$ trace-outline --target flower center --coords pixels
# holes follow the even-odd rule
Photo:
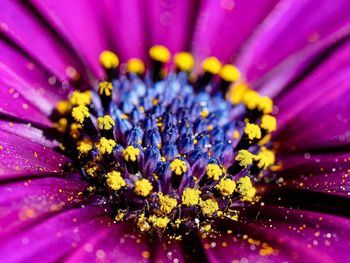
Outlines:
[[[118,69],[119,59],[112,51],[104,51],[100,57],[100,62],[106,71],[106,80],[99,83],[96,91],[74,91],[66,101],[61,101],[53,114],[56,127],[61,134],[62,148],[74,161],[74,165],[89,186],[85,192],[86,198],[97,197],[109,204],[110,210],[116,221],[133,220],[140,231],[149,232],[154,231],[164,233],[170,237],[181,238],[181,233],[193,229],[199,229],[205,232],[211,231],[211,223],[216,218],[226,218],[238,221],[240,207],[255,202],[259,199],[255,185],[269,174],[269,169],[275,162],[275,156],[271,148],[270,135],[276,128],[276,118],[270,115],[273,109],[273,104],[270,98],[261,96],[249,88],[241,78],[239,70],[233,65],[222,65],[216,57],[210,57],[202,62],[202,73],[196,79],[193,75],[194,60],[191,54],[184,52],[174,55],[174,70],[169,65],[171,54],[164,46],[153,46],[149,52],[152,62],[152,68],[146,71],[145,66],[141,60],[135,58],[128,60],[125,73]]]

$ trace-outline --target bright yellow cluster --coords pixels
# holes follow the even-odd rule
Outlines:
[[[140,150],[137,148],[133,146],[129,145],[128,147],[123,150],[122,154],[123,158],[127,161],[132,161],[132,162],[136,161],[139,154],[140,154]]]
[[[190,188],[186,188],[183,192],[182,197],[182,204],[186,206],[194,206],[198,204],[200,200],[200,197],[201,191],[197,189]]]
[[[202,63],[202,65],[203,71],[208,72],[214,75],[219,73],[221,69],[221,62],[215,57],[207,57]]]
[[[260,111],[265,114],[268,114],[272,112],[273,110],[273,102],[271,98],[267,97],[260,97],[258,101],[257,107],[259,111]]]
[[[237,191],[243,196],[241,197],[242,201],[249,201],[249,202],[253,201],[254,197],[256,193],[256,189],[253,186],[251,180],[248,176],[247,176],[240,178],[237,182]]]
[[[186,72],[190,72],[194,66],[194,59],[192,55],[190,53],[186,52],[179,52],[181,53],[177,53],[174,58],[174,61],[177,67],[181,70]]]
[[[72,117],[73,117],[75,121],[80,122],[78,123],[83,124],[84,120],[90,116],[89,110],[86,106],[80,105],[75,107],[72,110]]]
[[[236,187],[236,185],[235,181],[232,180],[227,178],[223,178],[225,179],[219,180],[221,181],[217,184],[215,188],[218,189],[222,196],[228,196],[232,195]]]
[[[112,139],[108,139],[104,137],[102,137],[98,143],[97,142],[96,146],[100,153],[104,155],[105,154],[111,154],[113,150],[116,145],[116,142]]]
[[[271,132],[275,131],[277,127],[277,123],[276,118],[270,115],[264,114],[261,119],[261,125],[260,123],[261,128],[267,131],[267,132]]]
[[[108,50],[104,50],[100,55],[99,59],[100,63],[104,68],[109,69],[113,69],[118,67],[119,63],[119,59],[117,55],[113,52]]]
[[[71,95],[69,100],[70,104],[74,106],[81,105],[86,106],[91,104],[91,102],[92,96],[90,91],[83,91],[85,92],[79,91],[74,91]]]
[[[237,155],[236,154],[235,160],[238,161],[240,166],[246,168],[251,164],[252,164],[254,157],[254,155],[247,150],[240,150]]]
[[[65,100],[63,100],[59,101],[56,105],[56,109],[59,113],[63,115],[63,114],[67,113],[71,109],[71,105],[69,101]]]
[[[135,184],[134,192],[138,195],[144,197],[148,196],[151,191],[152,191],[153,187],[149,180],[144,178],[143,179],[136,181]]]
[[[115,125],[115,121],[113,119],[110,115],[106,115],[102,117],[100,117],[98,118],[97,123],[100,130],[108,130],[112,129]]]
[[[209,217],[213,215],[213,214],[219,210],[219,207],[217,201],[214,199],[208,199],[204,201],[200,201],[201,210],[204,216],[209,216]]]
[[[260,98],[259,94],[255,91],[251,90],[247,90],[244,94],[242,98],[242,101],[249,110],[253,110],[256,109]]]
[[[180,175],[184,174],[187,170],[187,167],[185,161],[178,159],[174,159],[170,164],[170,170],[176,174],[176,175]]]
[[[107,176],[107,181],[106,179],[107,184],[112,190],[116,190],[116,191],[121,189],[122,187],[126,186],[126,183],[122,177],[120,172],[116,171],[112,171],[112,172],[107,173],[106,178]]]
[[[153,224],[156,228],[163,229],[165,229],[170,221],[171,220],[167,217],[158,217],[155,215],[151,215],[149,218],[149,222]]]
[[[230,64],[227,64],[223,66],[221,70],[220,75],[222,79],[228,82],[232,82],[236,81],[240,79],[240,72],[235,66]]]
[[[271,150],[267,150],[266,147],[261,147],[260,152],[254,157],[257,162],[257,166],[262,169],[266,169],[267,168],[271,165],[275,163],[275,154]]]
[[[246,92],[249,88],[248,87],[245,83],[241,82],[234,85],[230,91],[229,97],[231,102],[236,105],[242,102],[244,96]]]
[[[104,81],[99,83],[99,91],[98,91],[100,95],[104,95],[108,97],[112,95],[112,92],[113,86],[111,82]]]
[[[206,173],[208,177],[209,178],[216,181],[217,180],[219,179],[223,172],[220,166],[216,164],[208,164],[206,168]]]
[[[145,71],[145,66],[142,60],[141,60],[137,58],[132,58],[128,60],[127,67],[127,71],[130,73],[139,74],[143,74]]]
[[[158,61],[164,63],[165,63],[169,61],[171,56],[169,51],[165,46],[159,45],[157,45],[150,48],[149,53],[150,56],[153,60]]]
[[[77,144],[77,148],[80,154],[87,154],[92,150],[93,146],[93,142],[91,140],[87,139],[83,139],[83,140],[78,142]]]
[[[247,123],[245,128],[244,131],[247,136],[249,140],[260,139],[261,139],[261,130],[259,126],[255,124],[249,123]]]
[[[163,193],[159,192],[161,193],[158,193],[160,209],[163,213],[168,214],[177,206],[177,200],[174,198],[173,198],[168,195],[163,195]]]

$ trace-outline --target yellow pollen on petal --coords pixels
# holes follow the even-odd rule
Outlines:
[[[137,58],[132,58],[128,60],[127,67],[127,71],[130,73],[139,74],[143,74],[145,71],[145,66],[142,60]]]
[[[83,140],[78,142],[77,144],[77,148],[80,154],[86,154],[90,152],[92,150],[93,146],[93,142],[91,140],[87,139],[83,139]]]
[[[170,166],[170,170],[176,174],[176,175],[180,175],[184,174],[187,170],[187,167],[185,161],[179,159],[175,159],[171,162]]]
[[[109,187],[113,190],[119,190],[123,187],[127,185],[126,184],[122,177],[120,172],[116,171],[113,171],[106,174],[107,178],[106,182]]]
[[[86,106],[90,104],[91,104],[91,102],[92,96],[90,91],[74,91],[70,96],[69,102],[74,106],[81,105]]]
[[[231,88],[230,89],[228,97],[231,102],[236,105],[242,102],[244,95],[249,89],[247,85],[245,83],[241,82],[236,84]]]
[[[64,114],[68,112],[69,112],[70,108],[71,110],[71,106],[69,102],[70,101],[64,100],[59,101],[56,105],[56,109],[60,114]]]
[[[173,198],[168,195],[163,195],[163,193],[159,192],[161,193],[158,193],[160,209],[163,213],[168,214],[177,206],[177,200],[174,198]]]
[[[259,153],[253,158],[257,161],[258,161],[257,166],[262,169],[266,169],[267,168],[275,163],[275,155],[273,151],[265,149],[267,148],[265,147],[261,147],[261,149]]]
[[[112,153],[113,149],[116,145],[116,142],[112,139],[107,139],[104,137],[102,137],[98,143],[96,145],[97,148],[101,154],[108,154]]]
[[[118,67],[119,63],[119,59],[117,55],[113,52],[108,50],[106,50],[102,52],[99,57],[99,61],[102,66],[107,69],[113,69]]]
[[[89,110],[86,106],[80,105],[75,107],[72,110],[72,116],[74,119],[76,121],[81,124],[83,124],[84,120],[90,116]]]
[[[240,198],[244,201],[253,201],[253,199],[256,193],[256,189],[253,186],[251,180],[248,176],[247,176],[240,178],[237,182],[237,192],[241,194],[242,196],[242,198]]]
[[[141,151],[137,148],[134,148],[136,147],[129,145],[131,146],[129,146],[123,150],[122,155],[126,161],[132,161],[132,162],[136,161],[138,156],[140,152]]]
[[[216,164],[208,164],[206,168],[206,173],[208,177],[209,178],[215,180],[215,181],[219,179],[219,178],[222,174],[223,172],[220,166]]]
[[[201,191],[197,189],[190,188],[186,188],[183,192],[182,197],[182,204],[186,206],[194,206],[198,204],[200,200],[200,197]]]
[[[254,159],[254,155],[247,150],[240,150],[235,158],[236,161],[238,161],[240,166],[243,167],[247,168],[252,163]]]
[[[187,72],[191,71],[194,66],[194,59],[192,55],[190,53],[186,52],[180,52],[176,54],[174,58],[174,61],[177,67],[181,70]]]
[[[276,118],[270,115],[263,115],[261,119],[261,125],[260,123],[261,128],[267,131],[267,132],[271,132],[275,131],[277,127],[277,123]]]
[[[160,45],[156,45],[152,47],[151,47],[149,51],[149,54],[152,59],[160,62],[165,63],[169,61],[171,56],[169,50],[164,46]]]
[[[264,113],[264,114],[268,114],[272,112],[273,110],[273,102],[271,98],[267,97],[260,97],[260,99],[258,101],[257,106],[258,110]]]
[[[260,139],[261,139],[261,130],[259,126],[255,124],[247,123],[245,128],[244,131],[247,136],[249,140]]]
[[[257,108],[258,107],[258,103],[260,99],[260,97],[258,93],[252,90],[249,90],[245,92],[242,98],[242,101],[245,106],[250,110],[253,110]]]
[[[108,97],[112,95],[112,91],[113,87],[112,83],[107,81],[103,81],[105,82],[100,82],[99,85],[99,89],[98,91],[100,95],[104,95]]]
[[[204,216],[211,216],[220,209],[219,208],[217,201],[214,199],[208,199],[204,201],[202,201],[200,202],[201,210]]]
[[[226,196],[232,195],[236,187],[236,182],[230,179],[224,178],[217,184],[215,188],[219,190],[221,194],[221,195]]]
[[[98,118],[97,123],[100,130],[108,130],[112,129],[115,125],[115,122],[110,115],[106,115],[102,117],[100,117]]]
[[[134,191],[137,195],[144,197],[148,196],[151,191],[152,191],[153,187],[149,180],[144,178],[140,180],[135,182],[135,186]]]
[[[221,62],[215,57],[207,57],[202,63],[202,67],[203,71],[208,72],[214,75],[219,73],[221,69]]]
[[[240,72],[238,69],[238,68],[231,64],[227,64],[223,66],[221,70],[220,75],[222,79],[228,82],[232,82],[236,81],[240,79]]]
[[[150,222],[157,228],[161,229],[165,229],[170,221],[171,220],[167,217],[158,217],[155,215],[151,215],[149,218],[149,222]]]

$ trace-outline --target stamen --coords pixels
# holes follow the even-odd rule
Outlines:
[[[186,52],[179,52],[181,53],[177,53],[174,57],[174,61],[177,68],[177,71],[183,71],[187,73],[188,73],[193,69],[194,65],[194,59],[192,55],[190,53]]]
[[[126,184],[122,177],[121,178],[121,173],[117,171],[112,171],[107,174],[107,178],[106,182],[109,187],[113,190],[120,190],[121,188],[126,186]]]
[[[113,87],[112,83],[106,81],[104,82],[99,83],[99,90],[98,92],[100,96],[102,105],[105,111],[106,111],[110,108],[109,107],[112,97],[112,93]]]
[[[164,74],[162,70],[163,65],[169,61],[171,56],[169,51],[166,47],[159,45],[157,45],[150,48],[149,53],[150,56],[153,61],[152,75],[151,75],[153,82],[156,82],[162,79],[163,79]]]
[[[135,182],[135,187],[134,192],[138,195],[143,197],[147,197],[150,193],[152,191],[153,187],[149,180],[144,178],[140,180]]]
[[[115,125],[115,121],[113,119],[110,115],[106,115],[102,117],[100,117],[97,119],[97,123],[103,137],[105,137],[108,139],[114,139],[113,129]]]
[[[200,197],[201,191],[197,189],[190,188],[186,188],[183,193],[182,196],[182,204],[186,206],[194,206],[198,204],[200,200]]]
[[[127,71],[130,73],[135,74],[140,76],[144,74],[145,70],[145,66],[141,59],[134,58],[130,58],[127,64]]]

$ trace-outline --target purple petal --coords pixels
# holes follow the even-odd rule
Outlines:
[[[276,66],[287,57],[300,50],[315,46],[317,42],[327,38],[332,35],[335,36],[336,32],[340,32],[349,26],[350,18],[346,15],[344,11],[350,9],[350,2],[346,0],[336,1],[328,0],[318,3],[317,8],[317,12],[314,12],[315,6],[315,2],[311,0],[303,1],[288,1],[280,1],[280,3],[268,17],[251,40],[247,44],[238,61],[238,65],[243,72],[245,72],[250,81],[256,80]],[[302,63],[306,56],[299,56],[299,61],[293,62],[290,68]]]
[[[67,158],[48,148],[42,145],[35,143],[28,139],[0,130],[0,180],[6,180],[12,178],[31,176],[38,176],[48,174],[59,174],[63,173],[63,168],[69,161]]]
[[[237,55],[238,50],[241,46],[242,42],[252,33],[255,28],[271,10],[278,0],[264,0],[254,1],[253,5],[248,1],[233,1],[229,0],[219,1],[212,1],[208,0],[202,2],[199,13],[198,20],[196,24],[195,32],[193,42],[193,47],[194,53],[199,61],[203,60],[206,56],[213,55],[217,56],[222,62],[227,61]]]
[[[4,0],[1,3],[2,12],[0,14],[0,31],[7,37],[45,67],[53,74],[60,78],[62,80],[68,80],[71,78],[67,75],[69,67],[75,68],[79,71],[81,71],[76,62],[72,54],[68,52],[60,40],[52,34],[46,26],[32,13],[18,1]]]
[[[43,221],[31,228],[20,232],[8,239],[2,239],[0,242],[0,252],[3,258],[8,262],[41,262],[44,258],[46,262],[52,262],[57,261],[62,258],[65,254],[79,246],[83,242],[100,230],[108,227],[111,222],[109,218],[102,217],[105,212],[103,208],[89,207],[67,211],[51,218]]]
[[[71,1],[67,0],[57,1],[47,0],[43,1],[39,0],[31,0],[32,3],[49,22],[70,44],[81,58],[91,69],[95,76],[103,77],[104,73],[98,62],[99,55],[104,50],[108,49],[107,39],[108,37],[105,27],[104,15],[100,1]]]

